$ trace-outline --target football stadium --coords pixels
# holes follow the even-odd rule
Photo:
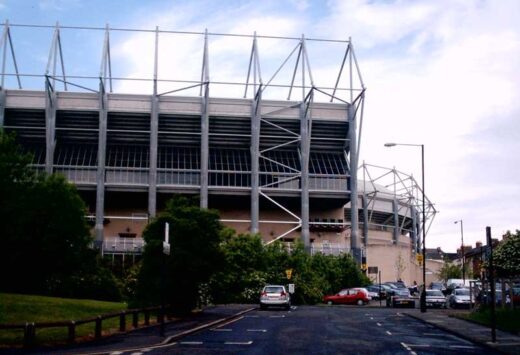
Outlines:
[[[17,141],[33,158],[32,167],[37,171],[62,174],[77,187],[88,208],[86,217],[91,224],[96,245],[104,255],[129,260],[139,256],[144,246],[142,232],[149,220],[157,215],[173,195],[197,196],[201,207],[218,210],[223,223],[241,233],[259,233],[266,244],[281,240],[289,249],[300,239],[308,252],[330,254],[350,253],[373,280],[380,276],[383,281],[401,279],[408,283],[422,280],[420,257],[423,215],[428,229],[436,214],[433,203],[427,199],[414,177],[397,170],[359,162],[365,98],[365,87],[352,41],[298,37],[277,37],[252,34],[231,34],[144,29],[20,25],[5,23],[1,39],[2,65],[0,100],[0,128],[7,132],[15,132]],[[35,54],[40,48],[46,60],[32,63],[25,57],[18,57],[16,35],[21,32],[33,33]],[[128,68],[130,56],[138,68]]]

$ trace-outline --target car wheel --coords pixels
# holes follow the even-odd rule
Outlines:
[[[327,303],[329,305],[333,305],[333,302],[329,300]]]
[[[361,299],[357,301],[357,305],[362,306],[360,305],[364,305],[363,299],[362,301]]]

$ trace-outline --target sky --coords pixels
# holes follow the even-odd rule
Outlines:
[[[267,35],[272,36],[352,40],[366,91],[360,161],[396,169],[412,175],[421,182],[421,156],[418,147],[383,147],[386,142],[425,144],[425,190],[438,212],[427,236],[427,247],[441,247],[444,251],[453,252],[460,246],[461,230],[457,220],[463,220],[465,245],[485,240],[485,226],[491,226],[493,237],[498,238],[508,230],[520,229],[520,24],[520,0],[331,0],[327,1],[299,0],[256,1],[76,0],[0,0],[0,16],[14,24],[78,26],[147,29],[202,32]],[[114,32],[110,36],[113,77],[152,77],[153,71],[154,33]],[[203,46],[200,36],[161,35],[159,49],[159,73],[161,77],[199,81]],[[67,75],[97,76],[99,72],[104,31],[62,30],[62,46]],[[229,37],[212,37],[209,42],[211,81],[244,81],[251,49],[251,38]],[[11,34],[20,72],[40,74],[45,73],[53,29],[43,28],[38,30],[13,26]],[[309,62],[316,85],[330,86],[334,84],[345,48],[345,43],[308,42]],[[266,40],[258,40],[263,81],[267,81],[296,44],[294,40]],[[114,85],[117,91],[148,93],[152,86],[147,82],[120,81]],[[211,94],[217,96],[223,93],[241,95],[243,89],[211,85]],[[25,77],[23,81],[24,88],[43,89],[42,79]],[[292,72],[289,65],[281,71],[276,80],[287,80]],[[178,88],[180,84],[160,83],[162,92]],[[269,93],[274,96],[288,93],[274,88]],[[8,77],[6,87],[15,87],[14,77]],[[13,65],[8,56],[6,71],[12,72]],[[97,84],[83,80],[80,84],[96,88]],[[299,100],[301,93],[296,92],[291,99]]]

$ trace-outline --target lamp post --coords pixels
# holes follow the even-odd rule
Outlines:
[[[465,286],[465,254],[463,236],[463,221],[462,219],[454,222],[456,224],[458,224],[460,221],[461,233],[461,245],[462,263],[462,271],[463,283]]]
[[[426,222],[425,199],[425,178],[424,155],[424,144],[417,144],[395,143],[385,143],[384,145],[385,147],[404,146],[408,146],[421,147],[422,176],[422,227],[423,243],[422,247],[423,261],[423,267],[422,271],[423,275],[423,286],[422,291],[420,297],[420,309],[422,313],[426,312],[426,264],[425,266],[426,258],[426,246],[425,242],[426,232]]]

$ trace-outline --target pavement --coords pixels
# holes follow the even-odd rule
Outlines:
[[[496,342],[492,342],[491,328],[472,322],[461,319],[455,317],[453,310],[434,310],[428,309],[426,313],[421,313],[419,309],[406,309],[400,313],[432,325],[447,332],[486,347],[505,354],[520,354],[520,336],[496,329]]]

